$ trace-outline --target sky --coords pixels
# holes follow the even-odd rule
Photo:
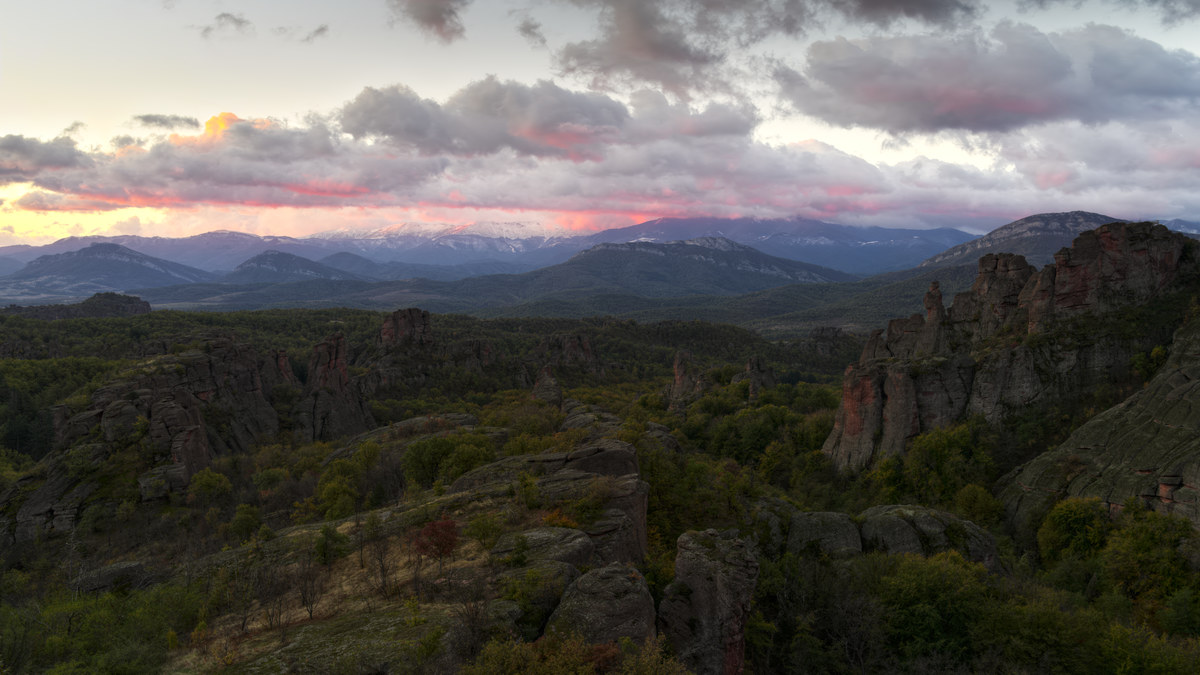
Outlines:
[[[0,33],[0,245],[47,242],[70,235],[119,234],[182,236],[218,229],[298,236],[330,231],[510,223],[509,231],[570,234],[630,225],[660,217],[806,217],[852,225],[951,227],[982,233],[1033,212],[1089,210],[1127,219],[1200,218],[1200,0],[344,0],[336,4],[311,0],[41,0],[33,4],[4,0]]]

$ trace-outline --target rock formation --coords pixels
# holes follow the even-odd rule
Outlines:
[[[773,370],[762,362],[761,358],[756,355],[749,359],[743,372],[736,375],[731,379],[731,385],[746,380],[749,384],[748,395],[750,400],[755,400],[763,389],[768,389],[774,387],[776,383]]]
[[[1061,497],[1096,497],[1113,509],[1118,509],[1131,497],[1158,511],[1182,515],[1200,527],[1200,319],[1194,318],[1177,332],[1168,360],[1146,386],[1124,402],[1096,416],[1073,433],[1061,446],[1028,462],[1006,480],[1006,486],[1000,496],[1020,534],[1030,539],[1045,512]]]
[[[20,542],[45,534],[69,531],[76,523],[85,504],[98,487],[88,473],[69,470],[67,460],[98,466],[120,447],[137,443],[145,454],[157,458],[158,465],[138,478],[142,499],[163,498],[171,489],[183,489],[193,474],[207,467],[215,455],[249,452],[257,440],[274,437],[278,432],[278,417],[267,398],[269,388],[280,381],[278,370],[264,365],[252,350],[227,338],[211,339],[200,349],[148,359],[118,375],[115,380],[93,392],[86,408],[77,413],[64,406],[55,408],[55,448],[46,459],[48,479],[26,495],[16,486],[0,496],[0,507],[21,498],[12,529],[14,541]]]
[[[561,408],[563,401],[563,395],[562,388],[552,374],[550,366],[546,366],[539,373],[533,387],[532,395],[534,399],[546,402]]]
[[[697,372],[697,368],[692,362],[691,354],[685,351],[681,351],[676,354],[673,367],[674,377],[672,382],[664,393],[670,411],[681,415],[685,410],[687,405],[701,397],[706,387],[702,374]]]
[[[781,500],[763,500],[757,503],[753,517],[758,537],[758,548],[763,555],[774,558],[786,552],[796,555],[824,555],[833,558],[846,558],[874,551],[891,554],[907,553],[925,556],[951,550],[959,551],[965,559],[982,564],[992,572],[1003,572],[995,538],[978,525],[947,512],[916,505],[890,505],[871,507],[854,518],[846,514],[830,512],[803,512]]]
[[[551,365],[560,368],[575,368],[594,373],[600,371],[600,362],[592,347],[589,339],[586,335],[578,334],[561,334],[548,337],[542,340],[536,351],[536,356],[541,366]]]
[[[654,601],[644,578],[632,565],[612,563],[585,573],[568,586],[547,624],[547,633],[578,634],[588,643],[599,644],[615,642],[627,637],[641,646],[655,636],[655,612]]]
[[[1053,338],[1055,327],[1066,320],[1088,314],[1099,315],[1146,301],[1195,277],[1198,268],[1195,241],[1152,223],[1112,223],[1078,236],[1073,247],[1056,253],[1054,264],[1037,272],[1019,255],[989,254],[980,259],[978,275],[970,291],[958,294],[947,311],[935,282],[925,297],[925,313],[891,321],[886,330],[873,333],[858,362],[848,367],[843,380],[843,396],[833,431],[823,447],[840,470],[862,470],[878,458],[901,454],[908,440],[919,433],[977,414],[996,424],[1014,411],[1071,398],[1111,379],[1115,371],[1125,368],[1137,346],[1102,331],[1086,339],[1025,339],[1035,334]]]
[[[297,423],[305,437],[317,440],[328,440],[362,432],[376,426],[363,396],[349,376],[349,358],[347,341],[343,335],[337,333],[315,346],[309,365],[304,397],[297,405],[296,415]]]
[[[758,574],[758,561],[744,541],[715,530],[700,532],[686,532],[678,538],[674,580],[665,589],[658,613],[658,626],[682,663],[698,675],[728,675],[742,672],[744,668],[745,627]]]
[[[433,336],[429,312],[416,308],[408,308],[395,311],[386,318],[380,332],[380,343],[385,347],[392,347],[400,345],[412,345],[421,346],[433,344]]]

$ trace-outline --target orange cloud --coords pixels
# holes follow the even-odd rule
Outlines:
[[[245,120],[230,112],[222,112],[206,120],[204,132],[197,135],[188,135],[172,134],[168,140],[177,145],[191,145],[196,146],[211,145],[219,142],[227,131],[237,124],[249,123],[256,128],[261,129],[269,128],[274,125],[270,120],[264,119]]]

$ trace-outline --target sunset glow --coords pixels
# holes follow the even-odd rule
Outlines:
[[[1041,8],[1026,4],[931,4],[918,14],[890,5],[873,14],[849,9],[805,33],[758,22],[753,3],[727,9],[725,28],[689,18],[700,5],[688,2],[652,21],[619,3],[551,3],[556,11],[466,0],[438,16],[415,15],[385,23],[358,5],[305,31],[276,6],[212,16],[208,9],[177,4],[154,8],[121,1],[127,24],[109,26],[118,42],[148,39],[161,46],[155,64],[131,63],[118,54],[59,45],[62,57],[130,76],[100,83],[52,59],[11,61],[17,79],[0,80],[7,122],[0,138],[0,236],[8,243],[153,226],[161,234],[208,229],[286,227],[289,234],[394,222],[392,214],[467,225],[495,217],[552,231],[587,231],[662,217],[815,217],[850,224],[989,229],[1032,212],[1083,209],[1147,218],[1200,218],[1200,88],[1197,23],[1190,14],[1167,26],[1154,6],[1126,4],[1115,15],[1103,0]],[[545,23],[545,45],[531,44],[518,29],[516,15]],[[29,47],[28,31],[8,32],[11,48]],[[445,33],[442,18],[463,29]],[[311,214],[280,219],[275,212]]]

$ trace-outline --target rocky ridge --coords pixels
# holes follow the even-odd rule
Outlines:
[[[924,298],[925,313],[894,320],[871,336],[858,362],[847,367],[843,382],[843,396],[833,431],[823,447],[840,470],[861,470],[880,458],[901,454],[908,440],[919,433],[978,414],[995,424],[1015,411],[1070,398],[1110,380],[1144,346],[1101,329],[1082,337],[1077,333],[1057,334],[1056,327],[1086,315],[1099,316],[1146,302],[1193,281],[1199,268],[1195,241],[1154,223],[1111,223],[1077,237],[1072,247],[1057,252],[1054,263],[1037,271],[1019,254],[987,254],[980,259],[978,275],[970,291],[958,294],[947,310],[936,281]]]
[[[1184,516],[1200,527],[1200,318],[1195,317],[1175,335],[1169,358],[1147,385],[1121,404],[1103,412],[1075,431],[1062,445],[1031,460],[1006,478],[1000,497],[1019,532],[1030,537],[1045,511],[1062,497],[1093,497],[1117,511],[1132,497],[1157,511]]]
[[[47,320],[86,318],[125,317],[149,313],[152,309],[149,303],[135,296],[107,292],[96,294],[80,303],[59,305],[41,305],[25,306],[11,305],[5,308],[0,308],[0,315],[17,316]]]

